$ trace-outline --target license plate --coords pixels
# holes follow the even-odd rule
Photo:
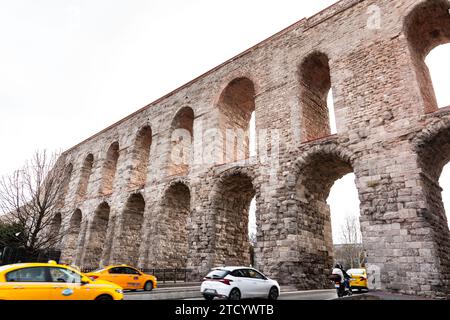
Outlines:
[[[210,289],[206,289],[205,288],[204,293],[209,293],[213,294],[216,293],[216,290]]]

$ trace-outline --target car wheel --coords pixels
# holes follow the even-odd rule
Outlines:
[[[99,296],[94,300],[99,301],[110,301],[114,299],[111,296],[107,295],[101,295]]]
[[[278,289],[276,287],[272,287],[269,292],[268,299],[271,300],[277,300],[279,295]]]
[[[214,296],[210,295],[204,295],[204,299],[210,301],[214,299]]]
[[[233,288],[230,293],[229,296],[229,300],[240,300],[241,296],[241,294],[239,290],[240,289],[234,288]]]
[[[151,281],[147,281],[144,286],[144,291],[152,291],[153,289],[153,282]]]

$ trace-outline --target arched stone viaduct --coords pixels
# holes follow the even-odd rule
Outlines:
[[[326,199],[333,183],[347,173],[354,172],[360,201],[361,227],[369,265],[380,267],[382,288],[411,294],[444,295],[450,292],[450,236],[438,181],[443,167],[450,159],[450,108],[438,108],[424,57],[434,48],[450,41],[449,1],[443,0],[343,0],[310,18],[302,20],[66,151],[60,160],[67,165],[67,187],[64,191],[64,207],[59,217],[64,238],[61,243],[64,261],[86,266],[114,263],[131,263],[145,268],[184,267],[192,269],[192,278],[200,277],[212,266],[249,263],[247,230],[249,203],[256,196],[257,234],[255,265],[270,276],[303,289],[328,287],[327,275],[331,272],[332,254],[330,214]],[[255,111],[259,156],[249,157],[249,120]],[[331,87],[333,93],[338,134],[330,134],[327,99]]]

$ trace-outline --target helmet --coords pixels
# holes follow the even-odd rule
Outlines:
[[[336,263],[335,268],[342,269],[343,269],[342,265],[340,263]]]

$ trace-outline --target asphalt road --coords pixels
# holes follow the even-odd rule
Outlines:
[[[129,292],[125,293],[124,299],[127,300],[193,300],[204,300],[199,291],[200,287],[179,287],[177,288],[160,288],[150,292],[136,291],[138,292]],[[337,298],[335,289],[331,290],[323,290],[301,291],[289,291],[281,292],[279,300],[329,300]]]

